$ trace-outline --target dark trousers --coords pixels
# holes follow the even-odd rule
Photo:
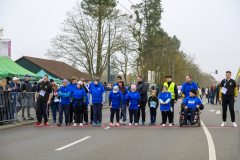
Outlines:
[[[141,101],[140,106],[138,110],[138,121],[139,123],[140,115],[140,111],[142,114],[142,121],[146,122],[145,121],[145,112],[146,102],[148,101]]]
[[[73,121],[73,111],[74,113],[73,106],[73,102],[70,102],[69,109],[69,123],[72,123]]]
[[[208,93],[207,96],[208,102],[209,104],[210,97]]]
[[[101,123],[102,117],[102,104],[100,103],[93,103],[92,110],[93,108],[93,117],[94,123],[97,123],[98,120],[100,124]]]
[[[215,95],[213,95],[212,94],[210,103],[213,104],[214,104],[214,101]]]
[[[162,119],[162,124],[166,124],[167,120],[168,117],[169,123],[172,123],[173,119],[172,121],[172,115],[171,111],[161,111]]]
[[[90,118],[92,122],[93,120],[93,106],[91,104],[91,115]]]
[[[88,105],[84,105],[84,121],[87,122],[88,122]]]
[[[184,109],[184,120],[187,120],[188,118],[188,113],[192,113],[191,114],[190,122],[194,121],[194,120],[196,109],[192,108],[186,108],[188,109]]]
[[[57,110],[59,113],[59,102],[53,102],[51,105],[52,109],[53,117],[54,122],[56,122],[56,118]]]
[[[85,106],[80,107],[82,106],[73,106],[74,112],[74,117],[75,123],[83,123],[84,108]]]
[[[113,122],[114,116],[115,112],[116,114],[116,122],[119,122],[119,110],[121,109],[111,109],[111,117],[110,122]]]
[[[69,122],[69,104],[59,104],[59,123],[61,124],[63,120],[63,112],[64,110],[65,118],[65,123],[68,124]]]
[[[154,122],[156,122],[156,110],[150,110],[150,115],[152,124]]]
[[[202,100],[202,95],[199,95],[201,100]]]
[[[134,117],[134,122],[136,123],[138,123],[138,111],[140,110],[136,109],[129,109],[129,111],[130,123],[132,123],[133,121],[133,115]],[[145,111],[145,110],[144,109],[144,111]]]
[[[216,95],[216,105],[219,101],[220,104],[219,99],[219,95]]]
[[[222,113],[223,111],[222,118],[224,122],[226,122],[227,114],[227,107],[229,104],[229,108],[231,117],[231,121],[234,122],[235,122],[235,118],[234,105],[234,96],[223,96],[222,99]]]
[[[173,121],[174,123],[174,99],[173,99],[169,102],[171,103],[172,111],[170,111],[170,116],[172,117],[170,117],[172,120],[171,124]]]
[[[48,119],[47,114],[47,102],[41,101],[38,100],[37,103],[37,112],[36,110],[38,122],[41,123],[42,119],[42,113],[44,117],[44,123],[47,123]]]

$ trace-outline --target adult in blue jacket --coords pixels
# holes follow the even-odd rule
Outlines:
[[[125,126],[126,124],[126,119],[127,115],[126,110],[127,110],[126,99],[128,93],[128,89],[129,88],[125,87],[124,81],[120,80],[119,82],[119,86],[118,87],[119,91],[121,91],[123,95],[123,100],[121,112],[120,122],[119,120],[120,124],[123,123]]]
[[[191,116],[190,121],[193,126],[194,122],[195,113],[202,103],[200,99],[195,95],[197,95],[197,91],[194,87],[190,92],[190,96],[186,97],[183,102],[182,106],[184,109],[184,119],[183,123],[187,124],[188,113],[191,113]]]
[[[117,121],[116,127],[119,127],[119,112],[121,109],[122,108],[123,96],[122,92],[119,91],[117,86],[114,86],[113,89],[114,90],[110,92],[109,97],[109,105],[111,109],[110,125],[111,127],[113,124],[114,115],[116,112],[116,123]]]
[[[217,89],[214,83],[211,88],[211,101],[210,99],[211,104],[214,104],[214,99],[216,95],[217,91]]]
[[[192,80],[191,76],[187,75],[186,78],[186,83],[183,84],[181,89],[182,99],[183,99],[189,96],[189,93],[191,89],[195,88],[197,91],[197,97],[198,95],[198,87],[196,83],[194,82],[192,82]]]
[[[122,77],[120,76],[118,76],[117,79],[117,83],[113,85],[113,87],[116,86],[118,87],[119,86],[119,82],[122,81]]]
[[[74,122],[73,127],[76,127],[78,123],[80,125],[78,126],[83,126],[83,116],[85,112],[86,93],[84,88],[83,87],[83,82],[81,81],[80,80],[77,84],[77,89],[74,90],[73,93],[72,99],[74,112]]]
[[[61,126],[63,119],[63,110],[65,115],[65,121],[67,127],[69,124],[69,119],[70,121],[69,116],[70,105],[71,97],[70,99],[71,91],[71,90],[68,86],[67,88],[68,80],[64,79],[62,83],[63,86],[59,89],[59,91],[58,95],[60,96],[59,109],[59,121],[57,125],[60,126]]]
[[[132,85],[131,88],[132,92],[129,92],[127,95],[126,101],[127,105],[127,106],[129,109],[129,113],[130,121],[129,126],[131,126],[133,122],[133,116],[134,114],[134,118],[135,126],[139,125],[137,124],[138,122],[138,110],[140,106],[141,101],[141,97],[139,93],[135,91],[137,90],[137,89],[135,85]],[[129,103],[130,101],[130,105],[129,107]]]
[[[167,86],[163,86],[162,92],[159,96],[159,100],[161,105],[160,108],[160,109],[162,116],[162,126],[166,126],[167,119],[168,117],[169,122],[169,126],[172,127],[172,120],[173,122],[172,118],[173,118],[171,115],[171,105],[170,100],[171,102],[172,97],[170,92],[168,92],[168,88]]]
[[[94,86],[91,87],[90,94],[90,103],[92,107],[93,111],[93,115],[94,125],[93,125],[94,127],[99,126],[99,127],[101,126],[102,114],[102,107],[105,101],[105,91],[102,85],[99,84],[99,80],[97,77],[94,81]],[[98,120],[98,125],[97,123]]]
[[[71,89],[70,97],[72,98],[73,93],[74,91],[77,87],[77,79],[74,77],[72,77],[71,80],[71,82],[66,86]],[[73,121],[73,111],[74,113],[73,105],[73,101],[71,101],[69,107],[69,123],[72,123]]]

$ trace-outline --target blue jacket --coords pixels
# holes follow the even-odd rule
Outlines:
[[[76,88],[77,90],[77,84],[74,85],[71,83],[66,86],[69,87],[71,90],[70,97],[72,98],[73,93]]]
[[[58,93],[60,97],[60,104],[70,104],[71,98],[70,99],[71,89],[70,88],[66,86],[65,88],[64,86],[60,88]]]
[[[17,91],[17,95],[19,93],[20,89],[17,84],[16,84],[12,82],[10,85],[11,88],[16,87],[16,89],[11,89],[13,90],[11,91],[16,93]]]
[[[139,93],[137,92],[129,92],[127,95],[127,96],[126,100],[127,98],[130,102],[129,110],[130,109],[138,109],[139,108],[138,105],[138,100],[142,98],[141,97]]]
[[[79,99],[84,98],[85,95],[86,97],[86,93],[84,89],[83,88],[81,89],[75,89],[73,92],[73,98],[75,99]],[[73,106],[77,106],[77,102],[76,100],[73,104]]]
[[[128,92],[128,90],[126,86],[125,88],[125,94],[123,94],[123,101],[122,105],[126,105],[126,100]],[[121,90],[122,92],[122,87]]]
[[[171,93],[169,92],[162,92],[159,96],[159,101],[160,99],[164,102],[166,102],[169,98],[171,101]],[[161,104],[160,111],[167,111],[171,110],[171,103],[170,102],[166,104]]]
[[[189,95],[190,90],[194,88],[198,91],[198,87],[196,83],[195,82],[191,82],[189,85],[187,82],[183,84],[181,90],[181,94],[183,92],[185,96],[186,97],[190,96]]]
[[[192,108],[196,109],[197,104],[198,105],[201,105],[202,104],[201,100],[197,97],[195,97],[197,96],[193,97],[187,96],[189,97],[186,97],[182,103],[185,103],[188,108]]]
[[[102,103],[106,100],[104,100],[102,98],[103,93],[105,93],[105,91],[103,87],[104,86],[99,85],[101,84],[96,85],[94,84],[95,85],[91,87],[90,94],[92,97],[92,103]]]
[[[112,106],[113,109],[119,109],[120,107],[120,100],[123,99],[123,95],[121,91],[116,92],[118,93],[113,93],[113,91],[111,91],[109,95],[109,98],[111,98]]]
[[[91,88],[95,86],[94,82],[92,82],[89,84],[89,88],[87,89],[91,90]],[[99,85],[102,86],[102,84],[103,83],[99,82]]]

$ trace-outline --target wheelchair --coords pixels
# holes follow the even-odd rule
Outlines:
[[[179,121],[180,128],[181,127],[184,125],[191,125],[190,121],[191,113],[188,113],[187,124],[182,122],[185,120],[184,119],[184,108],[186,105],[184,107],[184,104],[182,104],[180,109],[179,112],[180,116]],[[202,105],[200,105],[199,109],[196,110],[194,118],[194,124],[192,125],[197,125],[199,128],[201,124],[201,118],[200,120],[201,111],[199,111],[204,109],[204,106]]]

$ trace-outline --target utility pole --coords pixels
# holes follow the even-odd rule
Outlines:
[[[110,83],[110,33],[111,35],[110,30],[110,22],[109,25],[109,39],[108,46],[109,44],[108,49],[108,83]]]
[[[169,64],[169,76],[170,74],[170,60],[168,58]]]
[[[172,72],[173,76],[172,75],[173,79],[173,83],[174,81],[174,60],[173,63],[173,68]]]

